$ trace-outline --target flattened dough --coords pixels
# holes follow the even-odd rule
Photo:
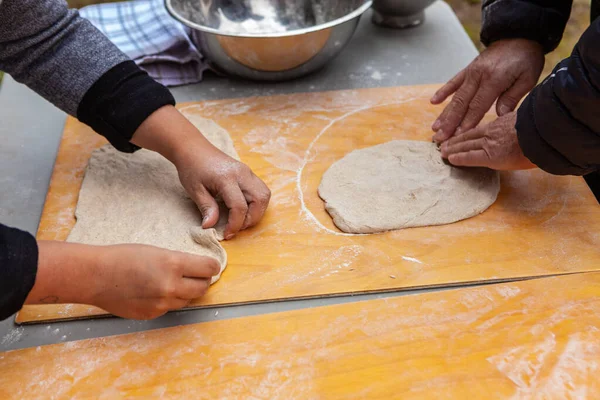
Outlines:
[[[97,245],[132,243],[151,245],[178,251],[213,257],[221,264],[221,272],[210,283],[216,282],[227,265],[227,254],[218,241],[223,239],[223,232],[227,219],[226,208],[221,210],[221,218],[214,229],[202,229],[201,224],[201,214],[180,183],[176,169],[173,164],[157,153],[142,149],[132,154],[121,153],[108,145],[94,151],[89,162],[80,192],[75,214],[77,222],[66,241]],[[185,116],[216,146],[235,159],[239,158],[228,132],[212,121],[193,115]]]
[[[318,190],[321,198],[325,201],[326,209],[339,229],[349,233],[375,233],[412,227],[447,224],[478,215],[487,209],[496,199],[500,188],[499,173],[483,168],[455,168],[444,163],[436,146],[429,142],[396,140],[368,148],[353,151],[333,164],[325,173]]]

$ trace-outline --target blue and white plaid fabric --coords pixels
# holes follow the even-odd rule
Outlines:
[[[175,20],[168,14],[162,0],[135,0],[135,1],[101,4],[84,7],[80,11],[81,16],[89,20],[114,43],[117,47],[131,58],[154,79],[166,86],[174,86],[198,82],[202,80],[202,74],[207,68],[199,51],[190,39],[190,30]]]

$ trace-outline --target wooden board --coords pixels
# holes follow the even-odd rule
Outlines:
[[[224,244],[229,256],[229,266],[222,278],[195,306],[207,306],[433,286],[448,286],[468,282],[499,281],[600,269],[600,207],[581,177],[554,177],[538,170],[502,174],[502,189],[497,202],[480,216],[447,226],[408,229],[378,235],[358,236],[342,235],[334,226],[317,194],[317,188],[323,173],[332,163],[352,150],[396,139],[431,140],[430,124],[441,110],[427,102],[436,86],[420,86],[292,95],[207,102],[182,106],[185,112],[195,113],[214,120],[230,132],[240,156],[271,187],[273,194],[270,208],[261,225]],[[38,233],[38,239],[65,240],[74,223],[74,209],[89,154],[104,141],[79,122],[68,120]],[[105,313],[93,307],[77,305],[26,306],[18,315],[19,323],[87,317]]]
[[[600,394],[600,273],[589,273],[370,301],[220,321],[0,353],[0,399],[44,398],[50,394],[56,399],[108,398],[215,399],[333,399],[482,398],[583,398]]]

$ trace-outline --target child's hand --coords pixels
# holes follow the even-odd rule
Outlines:
[[[166,106],[153,113],[137,130],[132,140],[137,145],[158,152],[174,163],[177,168],[181,182],[198,206],[203,216],[203,227],[207,228],[215,225],[219,218],[219,210],[215,198],[222,199],[230,211],[228,223],[224,234],[226,239],[230,239],[239,231],[258,223],[266,211],[271,195],[267,186],[245,165],[231,158],[212,145],[194,126],[173,107]]]

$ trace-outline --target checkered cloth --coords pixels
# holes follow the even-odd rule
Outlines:
[[[202,74],[208,68],[202,56],[190,38],[190,29],[173,19],[168,13],[162,0],[136,0],[127,2],[99,4],[85,7],[80,10],[80,14],[87,19],[109,38],[117,47],[135,61],[137,65],[159,82],[166,86],[174,86],[198,82],[202,80]]]

